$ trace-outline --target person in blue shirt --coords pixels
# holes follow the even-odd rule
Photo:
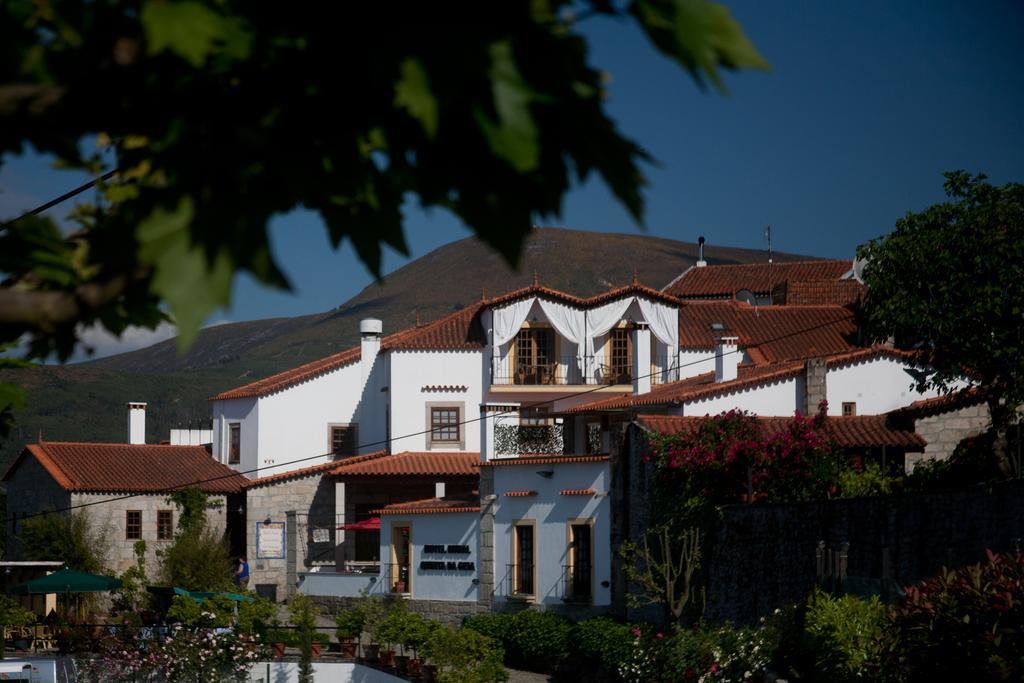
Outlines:
[[[249,567],[244,556],[239,556],[238,560],[239,563],[235,573],[235,581],[239,588],[245,589],[247,586],[249,578]]]

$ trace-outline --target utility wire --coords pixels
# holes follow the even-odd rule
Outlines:
[[[145,495],[167,494],[197,486],[260,471],[259,467],[248,470],[234,470],[229,474],[194,481],[174,487],[152,491],[135,492],[123,495],[30,514],[18,518],[18,522],[40,516],[73,511],[102,504],[126,500]],[[489,412],[480,416],[457,422],[459,426],[473,424],[492,417],[517,413],[523,410],[550,404],[557,400],[569,399],[587,395],[605,388],[609,385],[599,384],[587,389],[527,404],[521,404],[512,409]],[[746,346],[757,346],[786,339],[790,337],[845,322],[844,319],[829,321],[791,332],[791,333],[749,344]],[[431,433],[434,429],[426,429],[399,436],[358,445],[357,450],[378,446],[386,446],[390,443]],[[287,461],[267,469],[274,469],[334,455],[333,453],[324,453]],[[677,369],[705,363],[716,358],[718,354],[678,364]],[[649,378],[667,370],[664,369],[636,377],[636,379]],[[800,360],[833,355],[835,353],[823,353],[804,357]],[[339,467],[345,465],[345,459],[328,462],[323,465],[333,464]],[[742,353],[738,346],[735,350],[727,352],[722,356]],[[289,475],[290,470],[271,475],[266,476]],[[361,456],[348,456],[352,458]]]
[[[27,217],[39,214],[61,203],[78,195],[94,186],[98,183],[107,180],[113,176],[119,171],[116,168],[58,197],[12,219],[0,225],[0,231],[6,230],[14,223]]]

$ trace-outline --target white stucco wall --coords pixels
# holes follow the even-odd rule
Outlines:
[[[696,376],[710,372],[714,372],[715,366],[715,361],[714,350],[680,350],[679,355],[679,375],[680,379]]]
[[[568,545],[568,524],[570,520],[593,519],[593,556],[592,585],[594,605],[609,605],[611,600],[610,588],[600,585],[605,581],[611,582],[610,503],[607,495],[610,483],[609,463],[605,462],[526,466],[499,466],[494,468],[495,504],[494,539],[496,601],[505,600],[509,589],[508,565],[512,564],[513,523],[520,520],[535,520],[536,565],[536,602],[547,604],[561,604],[563,595],[563,566],[569,564]],[[594,489],[598,496],[562,496],[559,492],[564,489]],[[535,497],[507,497],[503,493],[514,490],[529,490],[538,492]],[[538,470],[555,472],[550,479],[537,475]]]
[[[870,415],[883,413],[906,406],[915,401],[939,395],[933,390],[920,394],[911,388],[912,378],[905,371],[907,364],[894,358],[877,357],[869,360],[828,369],[826,378],[827,386],[828,415],[842,415],[842,402],[856,402],[857,415]]]
[[[389,353],[391,381],[389,388],[392,448],[393,452],[430,450],[428,404],[457,404],[462,408],[461,417],[462,422],[478,419],[483,385],[489,378],[486,356],[480,351],[395,351]],[[432,450],[465,451],[479,451],[480,430],[475,422],[461,425],[462,444],[437,445]],[[436,391],[429,387],[451,386],[466,387],[464,391]]]
[[[381,539],[380,558],[391,558],[391,534],[395,525],[411,527],[410,536],[411,552],[411,598],[418,600],[441,600],[475,602],[478,598],[478,585],[474,583],[479,571],[478,548],[479,512],[402,515],[386,515],[381,518]],[[420,569],[421,561],[473,562],[474,570],[454,570]],[[469,545],[470,554],[425,554],[423,548],[427,545]]]
[[[258,419],[259,407],[257,398],[245,398],[213,402],[213,457],[221,463],[228,464],[229,450],[229,425],[236,422],[241,424],[240,439],[240,463],[228,465],[252,478],[257,476],[258,462]]]
[[[686,403],[678,414],[689,416],[715,415],[733,409],[748,411],[758,415],[773,416],[792,416],[798,408],[802,410],[804,397],[803,376],[780,381],[769,385],[725,395],[712,397],[704,400]]]

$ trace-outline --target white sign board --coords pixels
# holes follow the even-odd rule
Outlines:
[[[256,522],[257,559],[285,559],[285,522]]]

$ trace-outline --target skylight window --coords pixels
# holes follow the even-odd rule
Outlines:
[[[724,331],[728,328],[724,323],[720,322],[714,322],[710,324],[711,331],[720,332]]]

